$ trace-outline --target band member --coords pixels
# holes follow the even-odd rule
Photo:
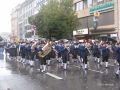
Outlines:
[[[71,51],[73,58],[72,56],[73,60],[73,61],[77,61],[78,49],[77,43],[74,43],[71,47]]]
[[[117,71],[116,72],[116,77],[119,78],[120,66],[120,44],[119,42],[118,47],[116,51],[116,57],[118,64],[119,62],[119,67]]]
[[[17,53],[17,47],[15,43],[16,42],[12,43],[11,44],[9,48],[10,50],[10,56],[13,57],[14,61],[16,59]]]
[[[117,42],[113,48],[113,52],[116,57],[117,60],[117,57],[116,54],[117,56],[116,51],[117,49],[119,44]],[[115,65],[117,62],[117,61],[116,59],[114,62]]]
[[[44,57],[46,58],[46,62],[49,67],[50,63],[50,52]]]
[[[95,63],[97,60],[99,64],[100,60],[100,53],[99,46],[99,42],[96,42],[93,46],[94,53],[95,59]]]
[[[22,53],[21,52],[22,42],[19,42],[18,47],[18,54],[20,57]],[[23,43],[24,43],[24,42],[23,41]]]
[[[88,52],[86,45],[85,47],[85,42],[83,42],[80,48],[81,50],[81,56],[83,59],[83,65],[82,65],[84,69],[84,66],[87,71],[87,64],[88,58],[87,60]]]
[[[83,63],[82,59],[83,61],[81,54],[81,48],[82,44],[81,43],[83,42],[79,42],[78,49],[78,59],[80,62],[82,67],[82,61]]]
[[[30,42],[26,42],[25,51],[26,59],[26,63],[29,64],[30,64],[31,60],[30,56],[31,54],[31,49]]]
[[[103,43],[102,47],[101,45],[102,55],[102,62],[100,64],[102,67],[103,62],[106,62],[106,68],[108,68],[108,64],[109,54],[108,44],[107,43]]]
[[[51,48],[50,57],[53,61],[54,59],[55,61],[56,55],[55,45],[53,44]],[[49,61],[48,59],[47,64],[50,65],[50,60]]]
[[[25,47],[26,43],[22,42],[22,43],[19,47],[22,58],[21,56],[21,59],[24,63],[25,61]]]
[[[40,57],[40,63],[41,65],[40,66],[41,72],[45,72],[46,70],[46,56],[44,57]],[[45,45],[45,44],[42,40],[41,45],[41,49],[38,49],[42,52],[44,52],[43,48]]]
[[[66,45],[65,47],[65,44],[62,44],[61,53],[62,58],[63,62],[63,67],[65,71],[67,67],[68,54],[69,52]]]
[[[58,49],[59,45],[57,41],[55,45],[56,57],[57,62],[59,60],[58,57]]]
[[[40,44],[42,43],[39,43],[41,42],[37,43],[37,45],[35,49],[36,49],[36,59],[39,59],[39,57],[38,53],[41,49],[42,48]]]
[[[58,49],[58,57],[59,61],[61,64],[62,67],[63,65],[62,58],[61,54],[62,44],[63,43],[59,42]]]
[[[36,50],[35,52],[36,49],[34,47],[33,51],[32,48],[31,48],[34,43],[32,40],[30,43],[30,47],[28,47],[28,51],[30,54],[30,58],[31,62],[30,60],[30,66],[35,66],[35,60],[34,59]],[[30,50],[29,51],[29,49],[30,49]]]

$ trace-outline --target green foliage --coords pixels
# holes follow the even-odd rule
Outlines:
[[[37,13],[35,17],[29,17],[29,23],[31,23],[35,25],[36,26],[37,34],[41,36],[42,37],[49,38],[50,40],[50,37],[54,37],[58,39],[67,38],[69,38],[71,33],[72,33],[73,30],[76,30],[76,28],[80,23],[74,10],[73,9],[73,0],[58,0],[60,1],[54,0],[47,0],[47,4],[46,5],[42,5],[40,9],[38,15]]]

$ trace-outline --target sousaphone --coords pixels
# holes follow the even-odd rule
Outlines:
[[[43,50],[38,52],[39,57],[43,57],[42,58],[46,56],[46,55],[50,53],[52,44],[54,42],[51,41],[47,43],[42,49]]]

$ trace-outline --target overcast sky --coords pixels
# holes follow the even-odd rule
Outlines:
[[[1,0],[0,5],[0,32],[11,32],[11,16],[10,16],[12,9],[13,8],[18,5],[18,4],[23,2],[25,0]]]

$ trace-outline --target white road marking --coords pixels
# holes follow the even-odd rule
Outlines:
[[[88,69],[88,70],[101,73],[105,73],[103,72],[90,69]],[[73,66],[76,67],[80,68],[80,66]]]
[[[54,78],[59,79],[64,79],[53,74],[46,72],[48,73],[44,73]]]
[[[105,73],[103,72],[90,69],[88,69],[88,70],[101,73]]]

